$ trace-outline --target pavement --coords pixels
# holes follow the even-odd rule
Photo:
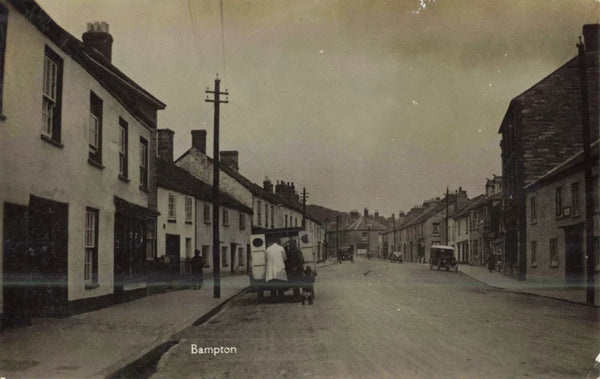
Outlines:
[[[168,292],[149,296],[129,302],[61,319],[53,318],[34,319],[31,326],[7,328],[0,334],[0,378],[74,378],[105,377],[115,373],[169,341],[170,337],[213,311],[249,286],[248,275],[221,276],[221,297],[217,299],[213,298],[213,282],[211,278],[206,278],[203,287],[198,290],[187,289]]]
[[[571,288],[565,287],[563,283],[559,283],[548,281],[519,281],[518,279],[512,278],[496,271],[490,272],[486,266],[472,266],[463,264],[459,266],[459,271],[478,281],[493,287],[503,289],[509,291],[551,298],[575,303],[586,304],[586,293],[584,289],[580,288]]]

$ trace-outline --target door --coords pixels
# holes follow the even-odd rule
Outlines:
[[[583,286],[585,278],[584,277],[584,265],[583,242],[583,224],[582,224],[571,227],[565,228],[565,272],[567,285],[572,286]]]
[[[31,281],[31,277],[33,270],[28,252],[27,235],[27,226],[28,210],[27,206],[5,203],[4,207],[3,250],[3,307],[4,321],[6,326],[24,326],[30,324],[30,289],[28,285]]]
[[[235,254],[237,250],[236,248],[237,244],[235,243],[231,243],[230,250],[230,273],[234,274],[235,260]]]
[[[67,299],[68,289],[67,285],[68,227],[68,205],[39,197],[31,196],[29,205],[28,218],[28,238],[31,244],[30,255],[32,270],[31,309],[32,315],[44,317],[51,316],[66,316],[68,312],[67,305]]]
[[[178,274],[180,265],[180,236],[172,234],[166,234],[166,240],[165,244],[166,248],[166,254],[169,259],[169,272],[173,274]]]
[[[315,250],[314,243],[307,232],[301,231],[299,234],[299,246],[302,252],[305,267],[310,267],[313,272],[316,273],[316,254]]]
[[[266,276],[266,261],[265,257],[266,247],[265,234],[256,234],[251,236],[252,245],[251,250],[251,278],[255,280],[264,280]]]

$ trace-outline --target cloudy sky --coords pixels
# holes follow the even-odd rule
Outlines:
[[[212,104],[204,102],[206,86],[213,87],[217,72],[230,93],[230,103],[221,106],[221,150],[239,150],[241,173],[259,184],[265,179],[292,181],[299,187],[306,186],[310,202],[344,211],[366,207],[386,215],[404,210],[461,185],[471,198],[483,192],[486,177],[501,173],[498,129],[509,101],[577,54],[576,43],[583,24],[599,22],[600,2],[593,0],[221,0],[213,0],[37,0],[40,5],[64,28],[80,39],[88,21],[107,21],[114,39],[112,63],[168,105],[159,115],[159,127],[175,130],[175,157],[189,149],[192,129],[207,129],[211,156],[213,119]]]

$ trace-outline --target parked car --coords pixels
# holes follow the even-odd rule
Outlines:
[[[354,261],[353,257],[354,257],[352,245],[347,247],[344,247],[338,248],[337,257],[337,261],[338,263],[342,263],[342,261],[349,261],[353,263],[354,263]]]
[[[455,256],[454,248],[450,246],[436,245],[431,246],[430,268],[432,271],[435,266],[438,270],[445,269],[449,271],[453,269],[456,273],[458,269],[458,263]]]

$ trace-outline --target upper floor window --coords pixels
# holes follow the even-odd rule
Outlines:
[[[265,202],[265,226],[268,227],[269,223],[269,204]]]
[[[191,223],[193,219],[193,198],[189,196],[186,196],[185,203],[185,221],[189,223]]]
[[[550,262],[550,266],[554,267],[558,266],[558,259],[557,242],[557,238],[553,238],[549,240],[549,248]]]
[[[8,17],[8,9],[4,5],[0,5],[0,119],[4,119],[3,114],[2,116],[3,92],[4,63],[6,43],[6,36]]]
[[[288,225],[288,215],[285,215],[285,226],[287,229]]]
[[[46,45],[45,51],[42,96],[42,139],[60,144],[61,136],[61,111],[62,89],[63,59]]]
[[[536,198],[535,196],[530,198],[530,213],[531,223],[536,223],[537,219],[536,199]]]
[[[228,209],[223,208],[223,225],[225,226],[229,226],[229,213]]]
[[[239,229],[244,230],[246,226],[246,221],[245,214],[241,212],[239,214]]]
[[[203,218],[205,223],[211,223],[211,213],[210,215],[211,208],[209,204],[208,203],[204,203],[203,208]]]
[[[260,225],[262,224],[262,216],[261,212],[262,206],[262,202],[259,200],[257,204],[258,204],[257,209],[257,224]]]
[[[172,221],[176,220],[176,199],[174,195],[175,194],[169,193],[168,196],[168,220]]]
[[[562,211],[563,213],[562,206],[562,187],[557,187],[555,190],[555,213],[556,217],[558,217],[562,216]]]
[[[580,207],[579,186],[579,182],[576,182],[571,184],[571,210],[572,214],[576,215],[580,213]]]
[[[275,206],[271,205],[271,227],[273,228],[275,227],[274,218],[274,207]]]
[[[89,123],[89,159],[95,162],[101,164],[102,160],[102,112],[103,102],[94,92],[90,91],[90,100]]]
[[[127,179],[128,175],[128,124],[126,121],[119,117],[119,176],[124,179]]]
[[[140,183],[140,189],[147,191],[148,189],[148,144],[147,140],[140,136],[140,173],[139,177]]]
[[[435,236],[439,236],[440,232],[440,224],[438,223],[433,223],[432,226],[432,235]]]
[[[535,241],[531,241],[531,266],[537,266],[537,242]]]

